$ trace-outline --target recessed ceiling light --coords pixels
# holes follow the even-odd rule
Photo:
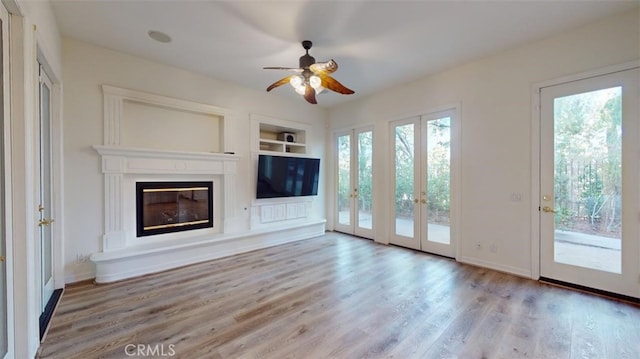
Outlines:
[[[168,43],[172,40],[170,36],[162,32],[153,30],[149,30],[148,33],[149,37],[159,42],[164,43]]]

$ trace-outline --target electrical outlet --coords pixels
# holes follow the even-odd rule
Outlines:
[[[497,253],[498,249],[498,248],[497,244],[493,243],[491,243],[489,247],[490,252],[493,253]]]

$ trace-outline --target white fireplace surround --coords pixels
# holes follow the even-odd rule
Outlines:
[[[111,282],[203,261],[293,241],[323,235],[325,228],[325,220],[299,220],[277,226],[266,226],[259,228],[238,228],[235,208],[236,180],[239,156],[231,153],[215,153],[127,147],[120,145],[123,116],[124,102],[129,101],[147,104],[169,109],[215,116],[221,120],[221,141],[230,134],[230,115],[226,110],[207,105],[103,85],[104,105],[104,144],[92,146],[101,157],[101,169],[104,180],[104,233],[102,241],[102,251],[91,255],[91,260],[96,266],[96,283]],[[214,185],[214,227],[189,231],[157,235],[140,238],[136,237],[135,217],[135,185],[136,181],[212,181]],[[223,142],[218,145],[221,150],[229,151]]]
[[[114,146],[94,146],[95,150],[102,156],[102,170],[105,182],[105,233],[103,237],[103,248],[105,252],[171,239],[182,239],[196,235],[207,235],[226,232],[224,220],[232,216],[232,201],[235,190],[236,163],[239,157],[229,154],[197,153],[130,148]],[[212,181],[214,185],[214,228],[198,230],[194,230],[192,234],[185,232],[150,236],[142,238],[136,237],[136,203],[135,188],[136,182],[147,181],[184,181],[186,180]]]

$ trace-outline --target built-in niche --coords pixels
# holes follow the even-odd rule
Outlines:
[[[122,135],[121,146],[131,147],[183,151],[208,152],[222,152],[220,131],[221,123],[220,116],[204,113],[178,110],[147,103],[124,100],[123,105]]]

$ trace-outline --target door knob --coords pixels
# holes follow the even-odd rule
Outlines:
[[[419,201],[416,197],[414,200],[414,203],[418,203]]]
[[[6,258],[5,256],[0,256],[0,262],[5,262]]]
[[[422,204],[426,204],[427,203],[426,199],[422,199],[421,202]]]
[[[545,212],[552,213],[557,213],[555,212],[557,211],[552,208],[548,206],[545,206],[541,209]]]

